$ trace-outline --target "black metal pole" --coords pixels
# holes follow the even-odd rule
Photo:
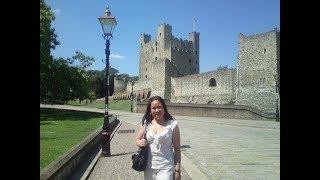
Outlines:
[[[131,82],[132,87],[131,92],[131,112],[133,112],[133,82]]]
[[[106,38],[106,47],[105,51],[106,59],[106,69],[105,71],[106,77],[105,81],[106,87],[105,106],[104,121],[102,133],[102,155],[105,156],[110,156],[110,141],[109,124],[108,105],[109,87],[109,83],[108,79],[109,73],[109,57],[110,53],[109,46],[110,48],[110,43],[108,38]]]

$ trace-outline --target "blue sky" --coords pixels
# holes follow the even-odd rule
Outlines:
[[[280,30],[280,0],[112,0],[108,1],[102,0],[45,0],[55,14],[56,18],[52,24],[55,29],[60,44],[52,53],[54,57],[71,57],[78,50],[89,56],[95,57],[96,61],[89,69],[101,70],[105,68],[105,64],[101,61],[106,58],[104,53],[105,45],[105,41],[102,36],[102,30],[98,20],[99,16],[103,15],[108,2],[112,15],[116,17],[118,24],[115,29],[114,33],[114,37],[111,41],[110,49],[111,53],[110,58],[110,65],[119,70],[119,73],[126,73],[132,76],[138,75],[139,61],[139,38],[141,33],[146,33],[151,35],[152,41],[155,37],[158,25],[162,23],[167,23],[172,26],[173,36],[184,39],[188,39],[188,33],[193,31],[193,18],[196,18],[195,30],[200,33],[200,73],[214,70],[221,65],[231,67],[236,67],[236,58],[238,51],[238,37],[239,33],[247,35],[265,32],[269,31],[276,27]]]

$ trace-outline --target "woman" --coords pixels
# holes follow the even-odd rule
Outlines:
[[[173,180],[171,179],[180,180],[181,178],[181,161],[180,138],[180,134],[178,125],[178,122],[168,113],[166,105],[163,99],[159,96],[155,96],[150,98],[147,106],[146,112],[142,120],[142,124],[136,138],[136,145],[140,147],[148,146],[148,161],[146,169],[144,172],[144,176],[146,180]],[[146,124],[146,139],[143,138],[144,132],[144,121]]]

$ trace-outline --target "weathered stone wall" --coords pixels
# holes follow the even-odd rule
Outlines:
[[[153,83],[153,80],[139,80],[135,82],[133,86],[133,91],[140,91],[146,89],[150,89]],[[126,91],[127,89],[127,92],[131,92],[131,85],[129,82],[129,86],[128,84]]]
[[[152,41],[147,41],[147,43],[145,43],[143,42],[145,41],[141,42],[142,46],[140,46],[140,55],[139,72],[139,78],[140,80],[144,80],[151,79],[152,74],[151,65],[152,61],[153,63],[153,58],[152,45],[153,47]],[[143,33],[142,36],[145,36]]]
[[[189,41],[192,42],[192,47],[191,51],[193,55],[193,58],[194,62],[193,62],[195,66],[193,66],[197,69],[196,70],[197,75],[200,71],[199,66],[199,62],[200,58],[199,60],[200,42],[200,33],[198,32],[190,32],[189,35]]]
[[[237,65],[237,77],[238,83],[236,93],[236,104],[248,105],[255,108],[262,110],[266,112],[275,112],[276,99],[278,95],[276,92],[276,78],[274,78],[278,76],[279,68],[278,70],[279,62],[279,53],[280,49],[278,47],[279,40],[277,36],[277,29],[264,33],[245,36],[242,34],[239,35],[239,53]]]
[[[190,75],[183,77],[175,78],[171,78],[171,102],[178,103],[184,103],[215,104],[232,104],[235,100],[235,96],[234,89],[236,78],[236,69],[228,69],[226,70],[217,70],[195,75]],[[214,81],[215,85],[210,86],[210,81]]]
[[[199,54],[195,55],[195,50],[198,51],[199,45],[193,43],[195,42],[199,43],[199,33],[189,33],[189,41],[176,38],[172,36],[172,27],[168,24],[164,24],[159,25],[157,31],[156,39],[152,41],[150,35],[146,34],[141,34],[140,41],[140,54],[139,77],[139,82],[148,81],[152,83],[139,83],[133,88],[139,90],[147,88],[146,84],[150,85],[152,94],[150,95],[160,95],[166,99],[170,100],[171,92],[171,81],[170,77],[179,77],[191,74],[199,73]],[[132,87],[127,87],[128,89]]]
[[[169,97],[165,97],[165,76],[166,78],[165,71],[165,61],[154,61],[152,65],[152,67],[154,70],[153,82],[151,86],[151,96],[158,95],[166,99]]]
[[[171,62],[174,68],[177,72],[178,77],[186,76],[187,75],[196,74],[198,69],[197,64],[196,64],[194,59],[193,54],[188,51],[181,49],[176,49],[172,48],[171,53]],[[173,77],[175,77],[174,75]]]
[[[242,119],[265,120],[270,120],[275,121],[274,116],[271,115],[249,107],[250,106],[236,105],[215,105],[209,104],[211,105],[205,104],[181,104],[167,102],[166,104],[170,114],[174,115],[172,116],[178,115],[187,116],[214,117],[219,118]],[[137,102],[135,105],[134,112],[141,113],[145,113],[147,105],[147,102]]]
[[[121,93],[126,91],[127,85],[127,81],[126,83],[125,79],[117,77],[115,77],[114,80],[114,93],[116,94]]]

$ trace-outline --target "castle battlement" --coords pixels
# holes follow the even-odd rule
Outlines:
[[[248,35],[244,35],[243,33],[239,33],[239,39],[242,40],[258,39],[266,37],[268,37],[276,35],[276,34],[280,32],[276,29],[278,28],[274,28],[273,30],[261,33],[252,34]]]

